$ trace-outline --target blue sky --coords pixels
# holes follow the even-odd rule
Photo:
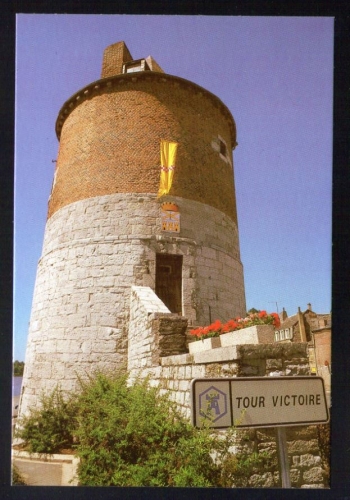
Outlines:
[[[80,88],[100,78],[103,49],[111,44],[124,39],[134,59],[152,55],[165,72],[191,80],[217,95],[231,111],[236,122],[238,147],[233,152],[241,253],[244,270],[247,309],[252,307],[273,311],[285,309],[292,316],[300,305],[303,311],[310,302],[314,311],[325,314],[331,310],[331,193],[332,173],[333,19],[329,17],[261,17],[94,15],[22,15],[17,16],[16,45],[16,136],[15,161],[14,349],[14,359],[24,360],[29,319],[37,265],[41,252],[49,198],[58,146],[54,128],[58,112],[65,101]]]

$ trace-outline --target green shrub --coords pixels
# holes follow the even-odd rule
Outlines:
[[[15,437],[23,441],[23,445],[30,453],[49,454],[56,453],[65,448],[72,448],[74,439],[73,434],[76,424],[75,420],[76,410],[76,406],[71,398],[66,401],[58,387],[48,396],[42,395],[40,399],[40,408],[32,410],[28,416],[23,416],[19,421],[16,427]]]
[[[264,471],[264,468],[269,465],[270,457],[266,451],[259,453],[255,452],[249,453],[232,454],[226,457],[226,459],[222,465],[222,476],[225,480],[222,486],[231,487],[233,483],[235,487],[248,487],[249,479],[252,474],[258,473]]]
[[[205,427],[196,430],[179,411],[174,403],[160,393],[158,389],[149,387],[148,381],[138,381],[129,388],[126,375],[113,377],[98,374],[86,382],[81,381],[81,391],[65,401],[57,388],[50,396],[42,399],[42,409],[33,411],[22,423],[22,429],[17,435],[24,440],[30,451],[42,453],[54,453],[65,447],[76,446],[76,453],[80,458],[78,469],[79,484],[86,486],[135,486],[224,487],[241,486],[243,476],[248,476],[261,459],[257,456],[248,457],[232,455],[231,450],[234,443],[234,429],[227,430],[224,434]]]
[[[13,464],[12,467],[12,485],[26,485],[26,483],[18,469],[16,465]]]
[[[78,472],[81,485],[156,486],[212,486],[220,480],[220,467],[213,462],[210,453],[214,448],[222,448],[221,444],[211,436],[208,430],[197,430],[180,414],[175,405],[165,397],[160,395],[158,389],[148,387],[147,381],[139,382],[127,388],[126,377],[108,378],[103,375],[99,375],[90,385],[85,385],[79,399],[78,427],[76,432],[79,443],[77,453],[81,459]]]

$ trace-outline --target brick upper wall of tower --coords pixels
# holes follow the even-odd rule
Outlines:
[[[177,159],[172,187],[169,194],[204,203],[219,209],[237,222],[232,153],[232,149],[236,144],[235,124],[231,114],[224,104],[215,96],[201,87],[184,79],[165,74],[154,61],[155,72],[151,70],[125,74],[121,74],[123,63],[133,61],[125,45],[115,44],[115,50],[105,51],[102,74],[103,78],[89,85],[70,98],[61,109],[56,125],[56,129],[60,142],[54,183],[49,202],[48,217],[67,204],[92,197],[115,193],[157,193],[159,188],[160,168],[160,143],[161,139],[178,142]],[[154,60],[148,57],[149,65]]]

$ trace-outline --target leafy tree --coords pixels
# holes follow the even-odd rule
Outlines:
[[[24,368],[24,362],[22,361],[15,360],[13,364],[13,372],[14,376],[23,376]]]
[[[246,314],[248,315],[251,314],[255,314],[260,312],[261,311],[255,308],[252,308],[248,310]]]

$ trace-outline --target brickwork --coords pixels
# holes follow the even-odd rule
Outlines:
[[[175,174],[170,194],[204,203],[217,208],[237,222],[231,150],[235,145],[235,126],[232,116],[220,100],[200,87],[179,78],[148,71],[114,77],[109,82],[100,81],[75,96],[62,109],[57,124],[60,141],[56,178],[49,204],[49,217],[60,208],[68,204],[85,198],[114,193],[142,192],[157,193],[159,187],[160,165],[160,139],[174,140],[179,143]],[[227,146],[227,158],[220,154],[220,136]]]
[[[146,61],[148,65],[150,68],[150,70],[162,73],[164,73],[163,69],[159,66],[157,62],[150,56],[149,55],[146,59]]]
[[[326,365],[331,363],[331,332],[330,328],[323,328],[322,330],[320,329],[313,332],[316,351],[316,359],[317,365],[322,366]]]
[[[101,78],[105,78],[122,73],[123,63],[127,62],[132,61],[132,57],[125,43],[123,42],[118,42],[111,45],[106,48],[103,55],[103,60],[102,67]]]

